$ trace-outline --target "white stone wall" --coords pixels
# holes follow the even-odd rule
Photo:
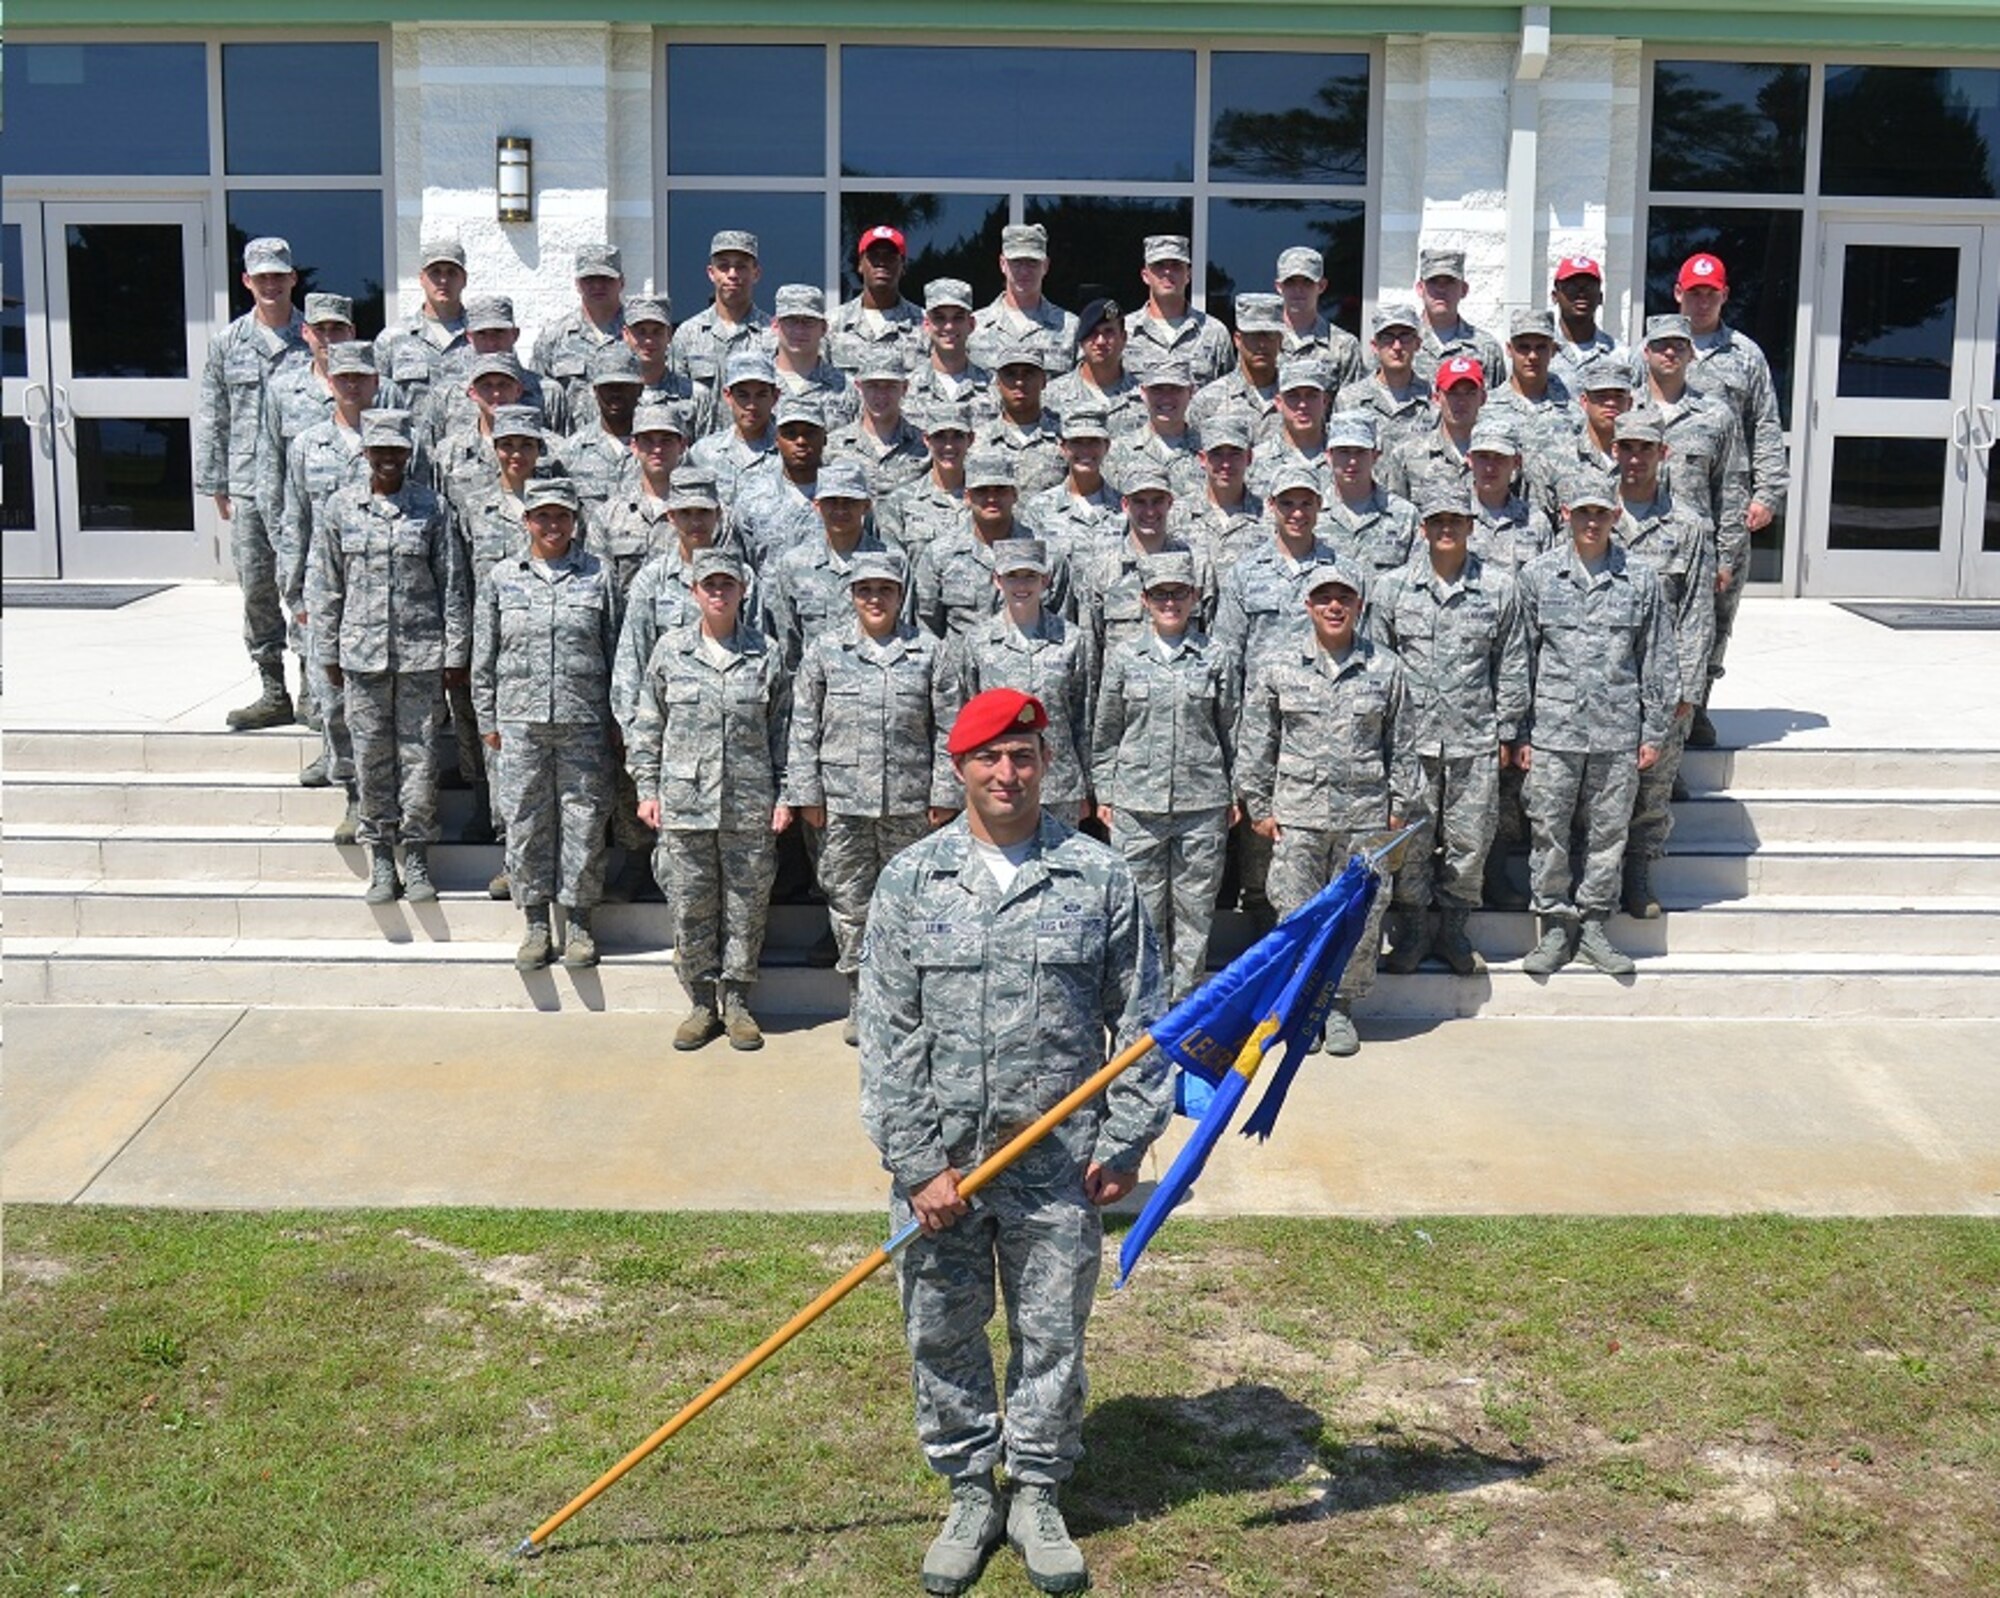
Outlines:
[[[1642,265],[1633,256],[1643,246],[1634,212],[1640,187],[1639,104],[1641,48],[1637,42],[1568,42],[1557,36],[1540,90],[1537,198],[1538,259],[1547,265],[1567,255],[1586,254],[1605,263],[1606,299],[1600,322],[1620,338],[1634,331],[1634,286]]]

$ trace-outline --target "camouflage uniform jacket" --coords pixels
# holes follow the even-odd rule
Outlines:
[[[854,459],[866,469],[873,497],[878,504],[897,491],[930,473],[930,458],[923,433],[905,417],[900,419],[886,446],[865,428],[858,418],[830,431],[824,453],[825,461]]]
[[[727,666],[718,665],[704,647],[699,622],[674,629],[657,640],[644,675],[630,738],[628,765],[641,800],[658,799],[661,830],[746,830],[767,828],[784,786],[791,704],[790,680],[767,638],[741,625],[726,644]]]
[[[976,694],[999,687],[1015,688],[1041,699],[1049,719],[1045,736],[1051,757],[1041,786],[1044,803],[1073,805],[1086,799],[1089,790],[1091,714],[1097,671],[1097,654],[1088,630],[1045,608],[1034,624],[1018,628],[1007,614],[995,615],[946,643],[946,672],[955,685],[954,710]]]
[[[846,625],[823,632],[808,648],[794,680],[786,797],[793,806],[823,806],[836,815],[872,817],[919,815],[929,806],[957,809],[964,802],[944,746],[957,704],[941,641],[928,632],[904,621],[887,640],[871,640],[852,617]]]
[[[859,410],[858,395],[847,375],[823,353],[814,368],[802,376],[790,375],[780,368],[777,384],[780,405],[787,396],[808,396],[818,400],[825,423],[830,432],[854,420]]]
[[[364,483],[336,492],[325,508],[322,535],[313,542],[314,573],[309,584],[314,646],[322,661],[355,672],[421,672],[466,666],[470,655],[471,595],[463,551],[447,508],[426,485],[408,479],[400,492],[391,498],[376,497]]]
[[[1128,524],[1118,528],[1114,537],[1072,554],[1078,614],[1090,631],[1100,659],[1126,640],[1148,634],[1149,624],[1141,601],[1140,554]],[[1217,580],[1205,554],[1170,529],[1156,552],[1192,553],[1198,597],[1189,626],[1202,628],[1214,614]]]
[[[1751,540],[1744,518],[1750,501],[1750,468],[1740,423],[1726,403],[1686,389],[1678,403],[1655,402],[1666,420],[1669,454],[1662,467],[1664,485],[1679,501],[1705,518],[1714,532],[1717,566],[1735,577],[1743,572],[1749,559]]]
[[[841,554],[822,533],[786,548],[767,568],[769,582],[765,590],[764,631],[776,641],[785,669],[795,672],[808,647],[821,635],[855,619],[846,579],[852,567],[852,554]],[[887,547],[872,532],[865,530],[854,552],[879,551]]]
[[[1129,867],[1111,848],[1075,832],[1044,811],[1032,853],[1004,892],[976,851],[964,816],[894,857],[876,884],[864,948],[859,1006],[862,1121],[899,1189],[911,1191],[950,1167],[965,1172],[1084,1081],[1111,1053],[1138,1040],[1164,1003],[1157,943]],[[1156,1051],[1050,1135],[1080,1173],[1091,1161],[1116,1171],[1134,1171],[1171,1116],[1171,1079]]]
[[[1169,356],[1180,355],[1188,361],[1197,389],[1223,375],[1237,362],[1230,331],[1220,322],[1192,306],[1176,323],[1152,314],[1150,305],[1144,305],[1126,315],[1127,366],[1141,374]]]
[[[1060,450],[1060,425],[1055,413],[1045,407],[1033,427],[1022,427],[1001,414],[976,429],[973,449],[1000,451],[1012,461],[1018,492],[1023,499],[1066,478],[1068,465]]]
[[[1522,477],[1524,493],[1553,526],[1560,530],[1565,526],[1562,504],[1562,492],[1566,479],[1580,470],[1602,475],[1617,472],[1615,456],[1600,450],[1588,428],[1584,427],[1566,438],[1557,439],[1525,455]]]
[[[634,580],[646,563],[665,550],[678,547],[679,534],[668,515],[665,501],[654,496],[640,481],[629,494],[619,496],[608,503],[592,528],[590,544],[595,553],[612,565],[621,594],[629,596]]]
[[[434,453],[444,439],[469,428],[477,430],[479,409],[461,381],[436,381],[416,409],[420,446]],[[538,409],[545,434],[544,458],[551,454],[556,443],[574,429],[568,398],[560,385],[524,367],[520,404]],[[378,398],[377,405],[388,405],[390,401]]]
[[[1473,503],[1473,529],[1468,542],[1469,551],[1488,567],[1514,576],[1527,562],[1547,550],[1554,541],[1554,528],[1544,512],[1539,512],[1518,494],[1511,494],[1502,506],[1489,509],[1475,497]]]
[[[1338,391],[1334,406],[1336,410],[1365,410],[1372,413],[1377,429],[1378,450],[1385,456],[1405,438],[1418,437],[1435,427],[1436,415],[1429,379],[1420,374],[1414,376],[1404,396],[1400,400],[1381,382],[1373,376],[1353,383]]]
[[[1725,399],[1737,416],[1750,457],[1751,498],[1777,513],[1783,509],[1789,485],[1788,456],[1772,373],[1763,351],[1753,340],[1723,324],[1713,341],[1695,340],[1696,355],[1687,380],[1697,391]]]
[[[676,540],[643,565],[626,593],[612,673],[610,695],[614,717],[629,736],[637,711],[641,685],[656,642],[670,632],[699,622],[699,610],[693,592],[691,564]],[[761,631],[762,595],[757,576],[752,572],[739,609],[739,631]]]
[[[1109,431],[1115,439],[1144,428],[1147,420],[1147,407],[1139,381],[1129,366],[1123,368],[1117,380],[1108,388],[1100,388],[1086,378],[1084,368],[1079,366],[1048,384],[1043,395],[1044,408],[1061,418],[1078,409],[1104,411]]]
[[[967,343],[968,358],[991,371],[1000,352],[1016,343],[1031,343],[1041,350],[1051,380],[1070,370],[1074,363],[1078,322],[1076,315],[1043,298],[1033,312],[1022,312],[1009,306],[1004,295],[976,313],[976,326]]]
[[[499,469],[491,438],[480,427],[476,410],[463,426],[441,439],[428,461],[433,484],[459,515],[468,515],[471,504],[490,496],[499,482]],[[551,465],[554,457],[545,450],[538,464]]]
[[[1540,401],[1523,396],[1511,383],[1489,391],[1481,416],[1511,423],[1524,458],[1550,446],[1567,443],[1585,424],[1581,408],[1562,378],[1552,375]]]
[[[685,424],[691,429],[696,427],[695,408],[696,400],[692,385],[685,376],[668,368],[657,382],[643,382],[638,403],[642,405],[672,405],[680,410]],[[567,420],[566,433],[578,434],[601,429],[601,413],[597,403],[595,386],[586,383],[565,401]],[[522,403],[536,403],[524,392]]]
[[[920,551],[941,534],[954,530],[964,523],[968,514],[962,491],[950,491],[937,484],[934,473],[927,471],[925,475],[875,503],[874,520],[879,536],[914,562]]]
[[[1148,427],[1118,439],[1103,465],[1104,480],[1122,494],[1125,475],[1138,465],[1149,462],[1162,468],[1168,476],[1170,488],[1177,500],[1195,498],[1206,491],[1207,476],[1199,457],[1200,442],[1198,433],[1191,425],[1178,438],[1168,439]]]
[[[970,630],[1003,606],[995,580],[992,546],[973,529],[968,512],[957,527],[929,542],[916,557],[906,608],[908,617],[943,638],[950,639]],[[1051,548],[1048,552],[1051,569],[1044,601],[1046,608],[1071,618],[1076,614],[1071,569],[1066,552]],[[1009,536],[1032,536],[1017,520]]]
[[[474,702],[481,734],[498,730],[503,723],[604,726],[610,722],[610,675],[618,638],[621,600],[609,564],[574,544],[559,561],[543,562],[526,553],[495,566],[477,599],[472,673]]]
[[[1407,500],[1389,492],[1378,481],[1368,499],[1358,506],[1349,506],[1336,492],[1328,499],[1315,533],[1333,544],[1374,578],[1406,565],[1424,544],[1414,506]]]
[[[1300,333],[1288,324],[1284,331],[1283,353],[1287,358],[1317,353],[1332,371],[1332,390],[1337,393],[1348,384],[1367,377],[1371,364],[1369,354],[1354,335],[1320,315],[1310,333]]]
[[[899,296],[898,303],[886,312],[869,313],[860,294],[837,305],[829,323],[825,346],[832,362],[846,372],[854,373],[871,350],[879,351],[885,346],[908,367],[913,367],[925,354],[927,343],[923,308]]]
[[[309,429],[327,420],[334,412],[334,398],[325,377],[309,362],[284,367],[273,375],[268,386],[260,425],[264,434],[258,448],[258,507],[267,528],[275,533],[281,515],[289,449],[293,441]],[[377,405],[390,406],[394,401],[378,399]]]
[[[1239,738],[1236,783],[1251,821],[1275,818],[1280,826],[1352,833],[1381,829],[1391,817],[1413,820],[1421,793],[1413,717],[1409,713],[1404,668],[1395,655],[1357,634],[1345,660],[1337,660],[1311,636],[1299,636],[1248,674]]]
[[[622,340],[624,323],[622,308],[609,328],[598,328],[577,305],[541,329],[527,364],[561,390],[574,409],[579,391],[590,387],[589,361],[596,352]]]
[[[280,368],[309,361],[301,316],[297,310],[283,331],[264,328],[251,311],[233,321],[208,345],[194,430],[194,490],[199,495],[223,494],[249,499],[258,493],[264,401],[268,383]]]
[[[1488,390],[1506,384],[1509,369],[1504,349],[1496,337],[1461,318],[1454,329],[1441,333],[1426,320],[1420,329],[1421,343],[1412,363],[1416,374],[1428,382],[1433,378],[1440,363],[1451,355],[1470,353],[1480,360]]]
[[[1247,489],[1236,507],[1228,510],[1215,504],[1207,494],[1176,503],[1169,526],[1194,548],[1204,553],[1212,570],[1219,574],[1231,568],[1270,529],[1268,510],[1262,498]]]
[[[1642,745],[1660,747],[1667,734],[1677,694],[1677,671],[1669,618],[1658,578],[1650,566],[1629,556],[1614,542],[1609,549],[1604,570],[1594,577],[1567,540],[1521,569],[1519,587],[1533,660],[1533,706],[1527,740],[1535,747],[1575,753],[1635,753]]]
[[[731,510],[730,523],[751,565],[761,567],[775,561],[790,547],[823,538],[823,527],[812,499],[816,483],[799,485],[786,475],[776,454],[741,475]]]
[[[613,501],[631,495],[640,483],[641,472],[628,440],[606,433],[601,424],[568,437],[555,451],[555,465],[573,480],[586,522],[595,526]]]
[[[1415,499],[1412,489],[1415,484],[1434,477],[1457,482],[1469,482],[1471,467],[1466,455],[1441,427],[1433,427],[1430,431],[1415,438],[1404,439],[1380,461],[1375,476],[1380,487],[1389,494],[1407,500]]]
[[[742,323],[726,324],[713,303],[675,328],[670,347],[669,366],[689,380],[694,390],[698,415],[694,425],[702,432],[724,431],[730,427],[730,414],[721,387],[729,355],[769,349],[772,318],[768,308],[753,303]]]
[[[1205,420],[1224,411],[1242,411],[1258,421],[1275,414],[1277,407],[1277,387],[1275,381],[1265,389],[1252,385],[1239,365],[1198,389],[1189,407],[1188,422],[1198,430]]]
[[[1650,506],[1623,506],[1613,537],[1630,557],[1652,567],[1660,582],[1663,602],[1672,627],[1679,700],[1697,700],[1707,680],[1715,629],[1715,553],[1711,527],[1695,509],[1676,502],[1663,486]]]
[[[1475,556],[1469,556],[1456,582],[1448,583],[1436,573],[1426,552],[1383,579],[1366,612],[1371,637],[1401,658],[1413,738],[1419,753],[1446,758],[1493,757],[1498,743],[1516,743],[1527,720],[1530,700],[1530,667],[1527,640],[1515,582],[1504,570],[1489,569]]]
[[[1232,653],[1199,631],[1190,631],[1165,651],[1150,629],[1117,645],[1105,655],[1092,734],[1092,786],[1099,804],[1150,814],[1179,814],[1227,807],[1231,801],[1236,729],[1241,707],[1241,677]]]
[[[915,418],[925,415],[928,408],[940,404],[952,405],[962,400],[969,405],[974,427],[998,415],[998,406],[991,393],[992,372],[986,367],[970,360],[964,372],[955,377],[940,372],[929,358],[912,366],[904,399],[904,411]],[[1043,403],[1049,403],[1046,390]]]
[[[422,311],[396,326],[382,329],[373,343],[374,363],[385,385],[393,383],[411,409],[423,405],[435,390],[462,386],[473,357],[462,318],[454,326]]]
[[[1053,544],[1060,545],[1074,563],[1119,534],[1125,521],[1120,496],[1105,482],[1091,496],[1078,495],[1066,480],[1041,491],[1021,507],[1021,520],[1033,527],[1038,535]]]
[[[1249,490],[1268,500],[1271,486],[1285,467],[1303,467],[1317,476],[1323,501],[1334,494],[1332,475],[1323,442],[1312,448],[1302,448],[1285,433],[1275,415],[1265,424],[1261,424],[1253,445],[1253,459],[1245,480]]]
[[[1295,560],[1269,529],[1265,537],[1221,576],[1213,632],[1215,639],[1236,653],[1246,680],[1262,659],[1308,626],[1304,607],[1305,581],[1313,567],[1336,559],[1335,545],[1316,535],[1304,558]]]
[[[278,516],[269,523],[277,555],[279,591],[290,615],[303,608],[309,556],[323,529],[325,507],[337,490],[356,484],[367,485],[368,470],[358,430],[345,429],[332,417],[301,433],[287,452]]]
[[[732,428],[727,431],[710,433],[692,445],[686,457],[687,465],[711,473],[716,478],[718,499],[725,510],[732,508],[742,475],[770,461],[776,450],[776,428],[768,428],[762,438],[754,443],[745,442]]]
[[[1586,344],[1574,344],[1565,337],[1558,319],[1554,354],[1550,368],[1552,379],[1562,381],[1571,394],[1580,392],[1580,382],[1584,372],[1596,361],[1607,357],[1627,370],[1637,388],[1643,390],[1646,378],[1646,367],[1642,355],[1627,348],[1600,326]]]
[[[504,561],[527,557],[528,548],[524,501],[508,491],[496,474],[491,484],[462,510],[457,519],[461,535],[466,545],[475,594],[483,590],[494,567]]]

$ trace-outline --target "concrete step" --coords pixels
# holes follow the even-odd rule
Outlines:
[[[1674,838],[1688,844],[1791,842],[1796,843],[1877,841],[1950,847],[1963,843],[2000,844],[2000,790],[1966,788],[1895,791],[1816,790],[1751,790],[1724,795],[1701,795],[1673,806]]]
[[[394,949],[326,940],[21,938],[8,941],[9,1002],[80,1004],[215,1004],[472,1009],[615,1009],[678,1013],[685,1001],[663,952],[615,955],[594,971],[519,973],[512,968],[512,943],[415,943]],[[1359,1011],[1364,1017],[1430,1019],[1470,1016],[1648,1016],[2000,1018],[2000,956],[1884,956],[1703,954],[1645,958],[1636,977],[1617,981],[1586,970],[1567,970],[1550,979],[1530,978],[1509,961],[1474,979],[1427,972],[1406,978],[1384,977]],[[799,967],[766,967],[754,1002],[771,1014],[835,1015],[844,1003],[844,984],[836,972]]]
[[[1768,745],[1750,748],[1689,749],[1684,752],[1681,773],[1694,793],[1759,790],[2000,788],[2000,748],[1838,747]]]
[[[503,942],[519,935],[519,911],[476,892],[448,892],[434,906],[362,904],[356,885],[134,881],[101,881],[82,888],[73,882],[11,878],[6,885],[9,936],[43,938],[333,939],[392,944],[419,942]],[[1670,904],[1660,921],[1612,923],[1618,945],[1637,955],[1713,953],[1809,953],[2000,954],[2000,897],[1808,897],[1752,898],[1706,907]],[[594,925],[606,950],[660,950],[671,944],[671,926],[663,903],[601,905]],[[773,906],[766,949],[774,961],[794,960],[826,930],[825,911],[810,905]],[[1489,959],[1518,959],[1535,941],[1534,919],[1525,913],[1480,912],[1469,927],[1475,944]],[[1214,963],[1220,964],[1243,947],[1249,934],[1241,916],[1225,913],[1218,918]]]
[[[321,737],[303,726],[252,732],[139,731],[95,728],[61,729],[8,729],[0,740],[0,758],[4,758],[9,779],[28,772],[65,773],[140,772],[196,774],[255,773],[293,777],[320,753]]]

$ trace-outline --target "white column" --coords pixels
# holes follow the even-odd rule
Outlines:
[[[1643,249],[1636,209],[1643,153],[1639,147],[1639,77],[1642,50],[1638,41],[1565,40],[1558,34],[1540,90],[1540,139],[1537,210],[1542,226],[1537,246],[1541,277],[1534,303],[1545,303],[1553,261],[1574,254],[1588,255],[1605,263],[1606,299],[1600,322],[1618,338],[1638,332],[1630,286],[1635,278],[1633,251]]]

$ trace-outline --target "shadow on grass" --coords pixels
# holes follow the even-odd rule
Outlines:
[[[653,1547],[690,1548],[766,1538],[788,1539],[811,1538],[825,1539],[856,1531],[887,1530],[932,1526],[937,1516],[928,1510],[921,1513],[875,1515],[818,1521],[784,1520],[740,1523],[686,1530],[612,1536],[570,1537],[566,1528],[557,1531],[533,1562],[544,1564],[587,1551]]]

